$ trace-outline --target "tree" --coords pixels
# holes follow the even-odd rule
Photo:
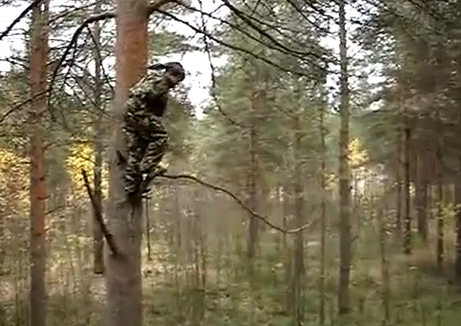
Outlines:
[[[31,127],[30,142],[30,220],[31,224],[30,231],[30,243],[31,263],[30,271],[31,283],[30,296],[31,322],[33,326],[46,326],[46,318],[47,297],[45,283],[46,257],[46,202],[47,198],[45,161],[44,124],[43,118],[47,110],[47,99],[46,95],[47,85],[48,31],[48,1],[44,1],[41,5],[33,7],[32,14],[30,48],[29,58],[31,93],[30,123]]]
[[[136,207],[132,207],[127,203],[124,188],[124,169],[118,162],[116,152],[126,154],[126,145],[123,137],[122,120],[128,89],[136,83],[146,72],[148,49],[148,20],[151,13],[169,1],[160,1],[151,5],[145,0],[117,0],[116,19],[116,83],[114,112],[116,124],[110,150],[110,177],[108,217],[109,227],[116,241],[119,250],[118,254],[113,252],[108,255],[106,270],[107,292],[107,318],[106,322],[108,326],[124,325],[142,326],[142,318],[141,247],[142,229],[142,202]]]
[[[94,145],[95,149],[94,176],[94,191],[96,204],[100,207],[103,207],[102,188],[103,151],[103,121],[102,86],[103,81],[101,69],[102,65],[101,49],[100,48],[101,30],[100,23],[96,21],[93,32],[94,40],[94,53],[95,75],[94,104],[95,110],[99,113],[94,125]],[[93,268],[95,274],[102,274],[104,271],[104,259],[103,261],[104,241],[101,227],[94,218],[93,223],[93,246],[94,264]],[[100,3],[98,2],[95,8],[96,14],[100,9]]]
[[[340,207],[339,216],[340,256],[339,277],[338,300],[338,309],[340,314],[348,313],[350,309],[350,293],[349,289],[350,277],[351,255],[350,205],[350,173],[348,149],[349,143],[349,95],[348,72],[348,65],[346,35],[346,0],[341,0],[339,3],[339,27],[340,49],[340,114],[341,119],[339,145],[339,187]]]
[[[108,221],[110,229],[117,240],[118,247],[122,256],[113,253],[109,253],[106,267],[107,297],[107,326],[125,325],[142,326],[142,295],[140,250],[142,230],[142,208],[132,211],[125,200],[124,181],[124,169],[117,163],[116,152],[126,153],[126,145],[123,138],[122,119],[128,89],[133,85],[145,74],[147,62],[147,53],[148,35],[147,30],[148,16],[146,12],[148,4],[146,0],[117,0],[116,30],[116,85],[114,113],[117,123],[114,129],[114,137],[110,151],[110,175]]]

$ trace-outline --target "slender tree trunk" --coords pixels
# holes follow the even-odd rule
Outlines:
[[[427,185],[424,168],[422,154],[418,154],[416,160],[416,181],[415,204],[417,212],[417,224],[418,234],[424,243],[427,243],[427,197]]]
[[[379,241],[381,260],[381,267],[382,289],[382,301],[384,313],[383,325],[388,325],[390,318],[390,286],[389,267],[389,263],[387,258],[386,247],[386,238],[387,230],[386,226],[385,215],[382,208],[379,208],[377,214],[379,233]]]
[[[254,211],[257,209],[257,171],[256,146],[257,142],[256,119],[256,110],[257,102],[256,104],[258,94],[253,94],[251,108],[249,144],[249,150],[250,158],[248,174],[248,203],[250,208]],[[255,255],[257,243],[258,229],[258,219],[250,214],[249,217],[248,236],[247,241],[247,252],[249,266],[252,271],[253,264],[252,262]]]
[[[444,204],[443,185],[443,179],[441,164],[442,166],[442,157],[441,146],[440,141],[437,147],[437,157],[436,161],[437,177],[437,248],[436,252],[437,258],[437,266],[439,271],[443,271],[444,253],[444,215],[443,208]]]
[[[6,218],[7,214],[6,213],[6,209],[5,205],[0,204],[0,216],[4,217],[0,219],[0,276],[2,276],[5,272],[5,264],[6,252],[5,247],[6,241],[4,240],[5,238],[5,232]]]
[[[458,209],[456,215],[456,231],[455,229],[456,235],[456,247],[455,270],[455,276],[458,281],[461,281],[461,209]],[[455,183],[455,203],[458,208],[461,203],[461,141],[457,141],[459,142],[457,157],[458,155],[458,168],[457,175]],[[461,109],[459,109],[458,115],[459,113],[458,128],[458,134],[461,134]]]
[[[100,38],[101,28],[99,22],[95,22],[93,33],[95,44],[94,54],[95,66],[95,84],[94,101],[96,112],[98,112],[98,116],[95,123],[95,137],[94,141],[95,151],[94,182],[94,196],[96,204],[101,208],[103,207],[102,194],[102,180],[103,158],[103,140],[102,120],[103,116],[102,95],[102,82],[101,73],[102,59],[100,53]],[[93,218],[93,256],[94,254],[93,270],[95,274],[104,274],[104,254],[103,256],[104,244],[103,235],[99,223]],[[97,2],[95,9],[96,14],[100,12],[100,2]]]
[[[338,299],[338,306],[339,314],[347,314],[350,310],[350,293],[349,289],[350,279],[351,253],[351,236],[350,213],[351,208],[350,197],[350,172],[348,152],[349,136],[349,96],[348,73],[348,66],[346,32],[346,12],[345,8],[346,4],[346,0],[339,0],[339,26],[340,48],[340,63],[341,69],[340,76],[341,98],[340,111],[341,121],[339,146],[340,150],[339,159],[339,187],[340,207],[339,218],[340,246],[339,251],[340,257]]]
[[[292,289],[293,301],[295,305],[294,310],[295,324],[299,326],[304,325],[304,301],[303,299],[305,270],[304,261],[304,241],[303,232],[299,232],[295,235],[294,242],[293,262],[294,264],[293,268]],[[303,164],[301,155],[301,140],[302,138],[300,120],[302,114],[300,111],[294,119],[294,131],[295,131],[293,147],[294,153],[294,176],[293,180],[294,206],[294,216],[296,227],[301,227],[304,223],[304,216],[303,212],[304,196],[302,180],[302,164]]]
[[[405,205],[404,214],[404,229],[403,250],[406,255],[411,254],[412,248],[411,211],[410,176],[410,156],[411,128],[409,124],[408,109],[404,106],[403,115],[405,132],[404,133],[404,201]]]
[[[43,119],[47,108],[47,98],[45,93],[47,88],[48,35],[48,13],[49,2],[46,1],[39,6],[35,6],[32,12],[32,19],[30,49],[30,74],[31,96],[32,100],[30,112],[31,135],[30,140],[30,221],[31,225],[30,232],[30,252],[31,256],[30,275],[30,314],[32,326],[46,326],[47,295],[45,283],[46,261],[46,203],[47,197],[46,180]]]
[[[396,198],[396,212],[395,225],[398,239],[401,239],[402,233],[402,213],[403,185],[403,160],[404,162],[403,152],[402,139],[403,141],[402,133],[399,127],[399,131],[397,139],[397,157],[398,155],[397,163],[397,172],[396,181],[397,185]]]
[[[326,156],[327,152],[326,143],[326,131],[324,123],[326,106],[320,109],[320,125],[321,147],[321,173],[320,177],[321,191],[321,210],[320,215],[321,222],[320,257],[320,283],[319,322],[320,326],[325,326],[325,313],[326,315],[325,306],[326,296],[325,292],[326,282],[326,172]]]
[[[457,171],[455,181],[455,195],[454,193],[456,207],[458,208],[456,214],[455,230],[456,234],[456,247],[455,270],[455,278],[459,281],[461,281],[461,209],[459,209],[461,202],[461,140],[458,140],[457,153]],[[461,98],[459,98],[458,103],[458,115],[457,134],[461,137]],[[461,58],[458,58],[457,62],[458,64],[457,70],[460,77],[461,73]]]
[[[149,197],[146,197],[145,202],[145,231],[146,237],[147,255],[147,259],[148,261],[152,261],[152,251],[151,247],[150,230],[151,229],[150,224],[150,212]]]
[[[132,210],[126,201],[126,195],[124,189],[124,168],[118,163],[116,151],[126,155],[126,146],[123,136],[122,126],[124,107],[128,89],[134,85],[146,72],[148,45],[148,31],[147,0],[117,0],[116,37],[116,46],[115,50],[116,60],[115,116],[117,123],[115,127],[113,141],[111,142],[110,185],[108,217],[109,227],[113,234],[121,251],[120,255],[109,254],[106,261],[107,307],[106,326],[142,326],[142,293],[141,260],[142,216],[142,205]]]
[[[290,243],[289,243],[287,235],[284,233],[282,236],[282,257],[284,268],[285,274],[286,294],[285,307],[287,314],[293,312],[293,300],[291,288],[292,280],[292,252]],[[282,225],[284,229],[289,229],[292,225],[292,190],[287,181],[287,183],[283,185],[282,201],[283,199],[282,208],[282,217],[283,215]]]

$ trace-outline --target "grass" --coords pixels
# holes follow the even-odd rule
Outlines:
[[[245,258],[231,250],[218,260],[216,256],[208,257],[207,268],[207,278],[205,286],[199,284],[196,272],[190,265],[179,268],[174,263],[178,258],[173,254],[167,254],[164,247],[157,246],[153,262],[144,262],[144,325],[257,325],[274,326],[293,325],[293,320],[286,308],[289,291],[286,279],[286,255],[274,245],[273,234],[262,238],[260,254],[255,263],[255,276],[250,279],[245,268]],[[375,235],[371,230],[368,235],[356,242],[354,246],[354,264],[352,269],[351,292],[352,313],[347,319],[336,316],[337,246],[336,236],[328,239],[328,251],[326,289],[326,325],[391,325],[422,326],[430,325],[459,326],[461,319],[460,291],[448,281],[449,275],[439,273],[434,264],[435,256],[430,246],[417,245],[412,256],[405,257],[397,246],[388,245],[390,276],[390,292],[389,297],[390,315],[384,319],[383,292],[379,248]],[[101,325],[103,316],[104,284],[103,278],[91,275],[90,271],[85,270],[77,283],[69,287],[56,283],[50,286],[48,325]],[[303,294],[305,325],[319,325],[319,304],[321,296],[319,292],[319,246],[310,244],[305,258],[306,266],[305,285]],[[27,291],[20,291],[4,299],[0,312],[0,325],[27,325]],[[220,264],[220,273],[216,272],[217,260]],[[447,256],[451,258],[452,252],[448,250]]]

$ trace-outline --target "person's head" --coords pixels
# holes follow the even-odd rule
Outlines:
[[[164,64],[155,64],[149,67],[148,68],[148,69],[153,70],[163,70],[164,74],[164,79],[165,77],[167,81],[170,88],[172,88],[185,79],[185,71],[182,65],[178,62],[168,62]]]

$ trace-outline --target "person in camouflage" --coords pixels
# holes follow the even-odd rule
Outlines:
[[[164,64],[158,64],[148,67],[149,73],[130,89],[125,111],[123,128],[127,146],[127,155],[125,171],[125,179],[126,183],[125,190],[128,196],[143,195],[138,192],[145,192],[150,182],[155,176],[166,171],[159,164],[168,146],[168,136],[161,119],[167,107],[169,90],[185,79],[185,70],[179,62],[169,62]]]

